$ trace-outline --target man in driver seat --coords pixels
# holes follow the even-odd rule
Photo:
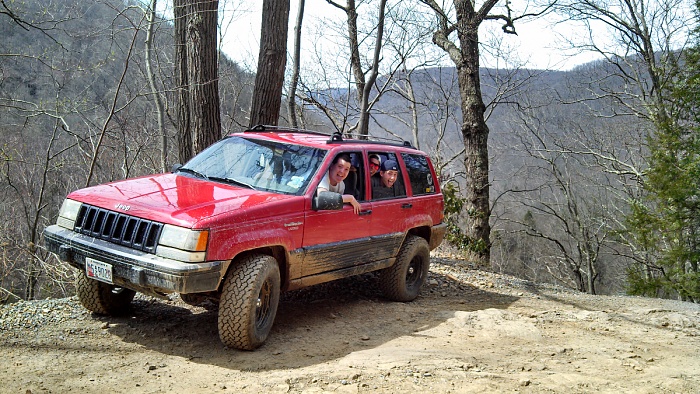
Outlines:
[[[348,176],[351,165],[351,157],[347,154],[340,154],[335,157],[328,171],[317,187],[317,192],[328,191],[338,193],[342,195],[343,203],[348,203],[352,205],[355,213],[359,214],[361,207],[353,195],[349,194],[344,194],[345,188],[344,179]]]

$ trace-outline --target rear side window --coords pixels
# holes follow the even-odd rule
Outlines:
[[[403,160],[406,166],[412,189],[414,195],[432,194],[436,192],[435,181],[430,170],[426,156],[412,154],[402,153]]]

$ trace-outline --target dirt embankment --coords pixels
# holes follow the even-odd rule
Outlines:
[[[312,393],[316,392],[367,393],[427,392],[440,393],[523,392],[700,393],[700,306],[688,303],[631,297],[588,296],[549,286],[537,286],[526,281],[470,269],[454,260],[434,257],[429,282],[416,302],[390,303],[381,297],[372,274],[284,294],[272,334],[265,345],[252,353],[223,348],[216,333],[216,306],[190,307],[177,298],[166,301],[137,296],[131,316],[116,318],[91,315],[73,298],[19,303],[0,307],[0,393],[181,393],[234,393],[247,392]]]

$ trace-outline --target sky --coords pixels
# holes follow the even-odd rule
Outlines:
[[[518,35],[497,34],[503,39],[503,43],[512,49],[520,59],[527,61],[527,68],[565,70],[596,59],[594,55],[583,53],[572,56],[561,48],[560,35],[565,36],[576,34],[570,27],[554,26],[546,22],[538,21],[516,25]],[[261,21],[262,20],[260,1],[246,2],[244,11],[238,6],[224,4],[223,19],[231,22],[222,24],[222,51],[232,60],[251,69],[256,67]],[[313,25],[315,20],[325,15],[343,20],[344,16],[342,12],[327,4],[325,0],[306,0],[304,23],[305,30]],[[296,18],[298,1],[291,0],[288,50],[293,48],[293,31]],[[492,66],[495,61],[482,52],[482,66]],[[486,25],[500,32],[500,23],[491,23]],[[311,47],[312,43],[302,42],[302,51]],[[230,13],[233,8],[236,13]]]

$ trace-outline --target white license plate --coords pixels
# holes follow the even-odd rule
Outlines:
[[[113,284],[112,269],[112,265],[110,264],[95,260],[91,258],[86,258],[86,273],[89,278],[91,278],[108,283]]]

